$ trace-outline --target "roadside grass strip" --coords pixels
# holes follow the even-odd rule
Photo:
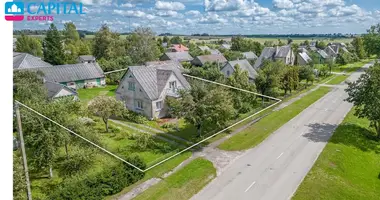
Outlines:
[[[276,102],[250,115],[239,121],[234,123],[223,129],[191,145],[186,148],[179,150],[174,151],[168,154],[162,156],[164,159],[154,164],[150,162],[147,169],[141,169],[134,165],[130,163],[118,155],[103,147],[85,138],[79,134],[73,131],[51,119],[43,115],[37,111],[18,101],[14,101],[18,104],[24,107],[30,111],[62,128],[72,134],[84,140],[92,145],[97,148],[119,160],[137,169],[142,172],[145,172],[164,163],[165,162],[187,151],[216,136],[249,119],[267,110],[281,102],[283,100],[273,97],[264,95],[254,92],[239,88],[212,81],[197,77],[184,74],[184,76],[191,78],[218,85],[248,93],[252,94],[272,100],[276,101]],[[96,96],[100,91],[102,96],[103,94],[110,95],[114,92],[114,88],[111,87],[106,89],[110,92],[101,92],[105,89],[98,91],[86,93],[85,97],[88,101],[92,96]],[[110,73],[117,72],[126,70],[128,69],[115,70],[117,71],[108,72],[106,73]],[[150,155],[146,155],[146,157],[151,157]],[[148,160],[154,159],[153,157]]]
[[[300,113],[305,109],[318,100],[330,91],[330,88],[325,87],[321,87],[316,90],[298,100],[282,109],[278,111],[273,112],[256,123],[249,127],[243,131],[233,136],[219,145],[218,148],[224,150],[231,151],[244,150],[255,147],[257,145],[267,138],[271,133],[275,131]]]
[[[341,124],[337,128],[328,143],[312,168],[296,192],[292,199],[297,200],[332,200],[336,199],[353,200],[378,200],[380,188],[380,141],[374,139],[374,130],[369,128],[369,121],[366,119],[359,119],[354,116],[354,109],[352,109]]]
[[[337,75],[337,76],[325,83],[331,85],[336,85],[341,83],[347,79],[349,77],[346,75]]]
[[[211,162],[202,158],[196,158],[188,164],[181,169],[164,179],[157,184],[151,187],[133,199],[138,200],[185,200],[189,199],[198,192],[213,179],[216,177],[216,170]]]

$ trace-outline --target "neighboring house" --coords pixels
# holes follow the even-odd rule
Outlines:
[[[316,52],[317,50],[318,52],[318,48],[315,47],[315,46],[311,46],[309,47],[310,51]]]
[[[297,64],[301,66],[306,65],[311,61],[312,61],[312,60],[306,52],[301,52],[297,54]]]
[[[179,98],[178,90],[183,89],[189,89],[190,85],[185,78],[177,68],[169,66],[155,65],[149,66],[130,66],[127,71],[123,76],[119,85],[116,91],[116,98],[124,102],[124,104],[128,109],[142,114],[151,119],[164,117],[168,115],[168,108],[165,102],[166,97]]]
[[[258,58],[256,54],[254,52],[248,51],[250,52],[244,52],[242,53],[244,58],[248,60],[256,60]]]
[[[256,78],[258,74],[254,68],[251,65],[248,60],[244,59],[245,60],[241,60],[229,61],[225,64],[221,70],[221,71],[225,76],[226,77],[230,77],[231,75],[235,70],[235,66],[238,65],[242,71],[247,71],[248,73],[249,80],[252,81]]]
[[[231,49],[231,45],[229,44],[221,44],[220,47],[222,49],[230,50]]]
[[[79,64],[80,63],[95,63],[96,61],[95,57],[91,55],[82,55],[80,56],[79,56],[77,60]]]
[[[190,50],[185,46],[181,44],[173,44],[169,49],[168,47],[168,51],[171,52],[186,52]]]
[[[284,46],[278,47],[280,46],[272,47],[265,47],[262,52],[260,56],[257,60],[254,65],[254,68],[257,69],[261,67],[265,59],[266,60],[277,61],[281,61],[285,63],[287,65],[293,65],[295,60],[295,55],[290,46],[288,45]]]
[[[329,57],[327,53],[323,50],[318,50],[317,52],[319,56],[319,62],[320,64],[324,64],[327,60]]]
[[[52,65],[46,62],[45,62],[40,58],[27,53],[23,53],[13,52],[13,69],[26,69],[35,68],[48,67],[52,67]]]
[[[333,58],[337,57],[338,53],[338,49],[333,47],[338,47],[336,46],[327,46],[324,50],[327,54],[329,57],[335,57]]]
[[[203,51],[206,51],[210,52],[211,55],[219,55],[223,54],[218,50],[216,49],[212,49],[207,46],[198,46],[199,49]]]
[[[62,84],[61,84],[54,82],[49,81],[45,81],[44,84],[48,92],[48,95],[49,99],[54,99],[62,97],[72,96],[74,100],[76,100],[78,99],[77,92],[71,88],[68,87]]]
[[[189,62],[193,60],[193,57],[187,52],[165,52],[160,58],[161,62],[162,61],[170,60],[180,62]]]
[[[41,71],[44,75],[44,79],[48,81],[59,83],[67,86],[71,88],[77,89],[82,88],[104,86],[105,84],[105,77],[103,71],[97,63],[78,63],[78,64],[56,65],[58,66],[35,68],[29,70],[37,71]]]
[[[197,66],[202,66],[206,63],[216,63],[220,66],[224,65],[227,61],[227,59],[222,55],[201,55],[203,56],[198,56],[192,60],[191,64]]]

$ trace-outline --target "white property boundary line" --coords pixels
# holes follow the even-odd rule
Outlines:
[[[144,170],[123,159],[102,147],[89,140],[69,129],[53,120],[20,102],[16,100],[14,101],[18,104],[24,107],[40,116],[64,129],[78,137],[82,139],[96,147],[112,156],[125,163],[133,167],[142,172],[145,172],[161,164],[182,153],[190,149],[211,138],[233,127],[262,112],[276,105],[282,101],[281,99],[276,98],[264,95],[250,91],[235,87],[216,82],[201,78],[185,74],[182,74],[185,76],[196,79],[226,87],[233,89],[268,98],[277,101],[277,102],[251,115],[233,124],[202,140],[182,150],[155,164]],[[105,74],[127,70],[128,69],[119,69],[121,70],[117,70],[104,73]]]

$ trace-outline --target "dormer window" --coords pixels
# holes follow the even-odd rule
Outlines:
[[[135,83],[133,82],[128,82],[128,90],[133,91],[135,91]]]

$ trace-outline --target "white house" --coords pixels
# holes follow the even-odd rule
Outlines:
[[[225,76],[226,77],[230,77],[231,75],[235,70],[235,66],[238,65],[242,71],[247,71],[248,75],[250,81],[253,81],[258,75],[258,74],[254,68],[251,65],[248,60],[244,59],[245,60],[241,60],[229,61],[225,64],[221,70],[221,71]]]
[[[120,83],[116,91],[116,98],[124,102],[124,105],[130,110],[144,115],[150,119],[166,117],[168,113],[168,109],[165,103],[166,97],[172,97],[176,98],[179,97],[178,91],[182,89],[189,89],[190,85],[177,67],[158,65],[150,65],[148,66],[130,66],[122,78]]]

